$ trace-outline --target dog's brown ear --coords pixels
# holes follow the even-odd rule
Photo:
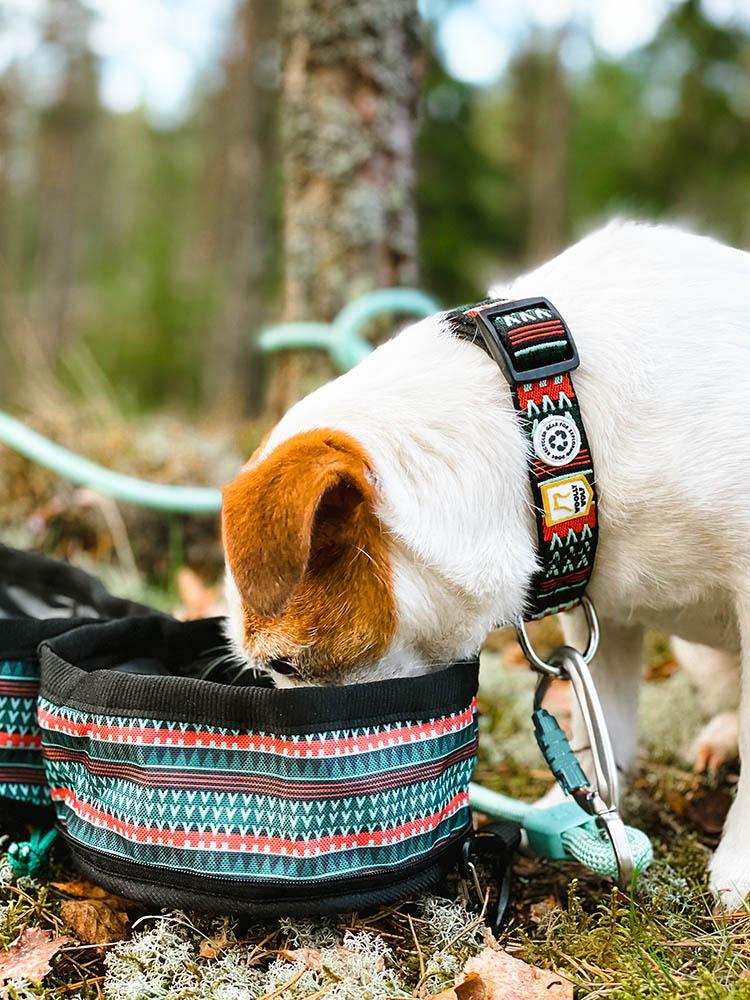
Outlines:
[[[363,503],[372,503],[369,461],[358,443],[339,432],[320,430],[300,434],[282,443],[265,458],[245,469],[223,491],[222,531],[225,551],[230,570],[246,606],[256,614],[268,618],[278,618],[289,605],[307,570],[327,564],[340,552],[350,534],[353,513]]]

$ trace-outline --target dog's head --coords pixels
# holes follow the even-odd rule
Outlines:
[[[421,673],[475,652],[490,628],[519,614],[536,561],[533,518],[528,501],[526,445],[515,418],[512,402],[493,363],[475,347],[450,335],[439,322],[428,318],[382,346],[357,367],[296,404],[223,493],[223,523],[230,639],[240,657],[269,670],[278,684],[331,684]]]
[[[383,659],[396,632],[396,612],[388,534],[377,515],[377,486],[371,460],[362,447],[348,435],[334,430],[316,430],[291,436],[263,458],[252,459],[236,479],[225,488],[223,498],[223,534],[228,570],[228,585],[234,641],[254,661],[289,683],[325,684],[337,682],[360,666]]]

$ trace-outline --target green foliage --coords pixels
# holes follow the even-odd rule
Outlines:
[[[237,151],[250,136],[244,110],[243,67],[232,48],[210,82],[198,87],[188,118],[166,129],[153,126],[141,111],[119,116],[103,108],[96,92],[96,55],[85,50],[85,32],[70,60],[72,90],[40,104],[26,69],[0,76],[0,165],[0,236],[3,282],[0,333],[11,347],[11,363],[26,377],[42,358],[78,397],[92,390],[75,377],[86,359],[96,358],[99,381],[127,413],[168,405],[186,411],[220,400],[222,366],[216,364],[216,346],[234,321],[248,327],[230,335],[249,341],[261,323],[278,316],[280,259],[263,247],[243,251],[246,269],[262,267],[260,299],[245,314],[225,307],[243,286],[235,265],[242,242],[242,210],[252,211],[249,186],[261,169],[269,206],[279,203],[278,158],[237,169]],[[750,237],[750,98],[746,80],[750,41],[742,27],[712,22],[698,0],[672,4],[654,41],[616,61],[594,51],[589,61],[570,63],[570,42],[579,53],[591,45],[580,24],[556,36],[530,32],[498,84],[480,91],[455,81],[430,54],[422,89],[422,123],[418,141],[417,173],[421,282],[447,305],[482,298],[489,282],[552,252],[614,213],[681,220],[742,246]],[[328,162],[315,168],[342,184],[361,159],[361,134],[346,128],[309,139]],[[350,213],[363,240],[381,215],[367,199],[378,196],[364,175],[357,190],[361,211]],[[249,352],[229,344],[226,357],[244,357],[248,391],[261,396],[263,374]],[[327,59],[336,51],[322,8],[312,40]],[[361,53],[377,57],[367,19],[378,16],[368,9],[361,16]],[[274,208],[270,224],[257,230],[270,245],[278,245],[282,219]],[[0,392],[13,394],[21,381],[13,370],[0,372]],[[388,205],[391,229],[398,230],[399,205]],[[433,4],[434,24],[452,7]],[[378,65],[381,75],[393,68],[385,54]],[[263,320],[259,303],[276,298]]]
[[[472,89],[452,79],[434,62],[425,81],[423,121],[418,142],[418,174],[417,201],[420,229],[420,260],[423,284],[447,305],[478,300],[484,297],[487,262],[498,256],[498,251],[512,242],[507,206],[512,186],[508,171],[494,162],[483,147],[477,112],[478,96]]]
[[[482,298],[489,278],[515,271],[540,254],[534,243],[534,212],[540,210],[534,177],[540,161],[551,155],[550,142],[565,143],[554,187],[562,205],[562,227],[554,234],[559,248],[613,214],[681,221],[742,246],[750,241],[750,128],[750,98],[747,83],[750,38],[733,23],[722,27],[709,20],[698,0],[685,0],[671,9],[653,42],[616,62],[595,52],[589,65],[566,71],[564,92],[571,109],[557,108],[568,124],[561,138],[550,135],[549,119],[544,117],[546,103],[563,95],[549,89],[549,72],[563,47],[564,39],[537,35],[516,56],[502,81],[485,91],[472,91],[432,71],[426,86],[426,110],[420,143],[419,207],[422,232],[422,268],[426,285],[448,303]],[[571,29],[571,39],[587,43]]]
[[[91,247],[85,266],[91,298],[81,329],[81,339],[107,375],[119,401],[128,409],[157,406],[173,400],[192,410],[200,398],[201,340],[215,305],[212,293],[216,278],[210,261],[196,260],[191,245],[196,238],[193,202],[200,177],[200,130],[187,125],[167,133],[155,131],[141,116],[135,115],[120,121],[114,119],[107,122],[110,137],[105,145],[109,156],[103,167],[105,188],[116,198],[126,195],[128,212],[118,211],[110,200],[109,208],[115,216]]]

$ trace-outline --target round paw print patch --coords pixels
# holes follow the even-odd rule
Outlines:
[[[533,436],[533,446],[536,456],[548,465],[557,466],[564,466],[573,460],[579,452],[581,447],[581,438],[580,433],[576,425],[564,417],[560,416],[549,416],[539,422]]]

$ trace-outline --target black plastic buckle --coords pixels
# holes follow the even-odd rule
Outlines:
[[[558,310],[544,297],[505,301],[489,308],[478,307],[473,316],[489,353],[501,369],[508,381],[512,384],[531,382],[569,372],[579,366],[579,358],[575,343],[568,327]],[[500,316],[535,307],[545,308],[551,312],[552,318],[558,320],[562,325],[567,343],[567,357],[553,363],[525,370],[521,370],[516,367],[492,320]]]
[[[485,903],[474,859],[490,866],[497,891],[497,900],[491,913],[487,913],[487,923],[495,936],[500,932],[506,917],[511,894],[513,857],[521,842],[521,826],[513,821],[497,821],[481,828],[469,835],[462,845],[461,864],[463,878],[469,888],[474,890],[473,894],[475,898],[473,908],[480,913]]]

